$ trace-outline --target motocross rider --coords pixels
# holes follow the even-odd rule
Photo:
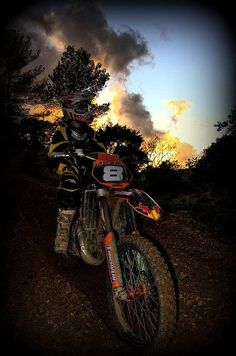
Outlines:
[[[89,126],[92,122],[94,118],[91,109],[91,102],[95,96],[93,93],[83,92],[70,95],[64,101],[62,105],[63,114],[63,118],[59,121],[59,125],[52,138],[49,148],[49,153],[54,152],[63,152],[67,153],[76,148],[80,148],[88,150],[91,152],[104,152],[105,148],[103,144],[97,142],[95,136],[95,131]],[[55,253],[67,256],[70,228],[76,209],[80,192],[79,173],[77,167],[71,163],[60,158],[52,158],[48,159],[49,168],[51,172],[56,173],[60,176],[60,184],[57,190],[57,195],[58,211],[56,236],[54,246]]]

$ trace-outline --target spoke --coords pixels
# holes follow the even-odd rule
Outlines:
[[[143,330],[144,330],[146,335],[146,339],[150,339],[150,337],[146,327],[145,319],[144,318],[142,305],[141,304],[140,312],[141,316],[140,314],[140,319],[139,319],[142,326],[143,326]],[[139,302],[138,298],[136,301]],[[142,319],[142,323],[141,321]],[[137,306],[137,303],[136,304]]]
[[[131,288],[131,291],[138,293],[133,295],[134,300],[130,302],[120,302],[120,307],[124,318],[128,324],[131,330],[141,342],[150,341],[156,329],[158,321],[158,314],[159,302],[157,290],[151,274],[148,268],[145,260],[138,250],[134,249],[126,249],[120,257],[121,268],[125,286]],[[146,292],[147,302],[144,301],[145,286],[147,288]]]
[[[137,311],[137,307],[136,303],[133,303],[133,307],[136,309],[134,310],[131,305],[131,309],[132,309],[134,313],[136,318],[139,331],[139,335],[137,335],[141,337],[141,340],[143,340],[144,336],[143,338],[143,334],[142,329],[144,332],[145,333],[146,332],[145,327],[142,323],[140,319]]]
[[[143,334],[141,326],[143,327],[143,331],[144,329],[144,328],[139,318],[138,312],[137,310],[137,306],[135,302],[134,304],[135,310],[135,314],[138,326],[139,332],[139,336],[140,334],[142,341],[143,339]]]
[[[132,272],[131,273],[132,279],[131,277],[132,281],[132,284],[133,288],[136,288],[138,284],[138,280],[136,275]]]
[[[129,270],[132,265],[132,260],[131,262],[130,257],[128,253],[129,253],[129,250],[125,252],[125,255],[127,259],[129,268]]]
[[[136,268],[138,275],[134,275],[135,282],[135,286],[133,287],[137,287],[140,281],[141,267],[142,269],[141,262],[143,265],[143,259],[139,252],[137,251],[135,251],[134,261],[135,261]]]
[[[128,261],[125,261],[125,257],[128,260],[127,256],[128,258],[127,254],[124,254],[122,257],[121,261],[122,263],[121,262],[123,269],[123,271],[125,276],[126,284],[130,284],[130,275],[129,277],[128,279],[127,272],[125,271],[130,270],[129,263]]]
[[[122,254],[121,259],[124,265],[124,267],[129,268],[129,262],[127,261],[125,261],[125,257],[127,257],[127,256],[126,252],[125,254]]]
[[[121,267],[123,272],[122,275],[123,276],[125,285],[129,284],[127,283],[128,281],[126,271],[124,258],[124,254],[121,258]]]
[[[150,310],[148,306],[147,307],[147,312],[150,316],[151,317],[153,318],[156,323],[158,323],[158,315],[160,314],[156,315],[158,313],[154,313],[156,312]]]
[[[143,317],[142,313],[142,309],[140,309],[139,312],[140,317],[138,319],[138,323],[141,325],[144,332],[144,337],[146,337],[145,333],[147,334],[144,321],[142,315]],[[135,308],[137,312],[137,303],[135,300],[136,304],[135,302]]]
[[[127,304],[126,302],[123,302],[123,306],[122,308],[124,313],[124,307],[125,306],[127,306],[128,311],[129,315],[129,321],[126,315],[126,314],[125,312],[124,315],[126,320],[129,324],[131,327],[132,331],[136,334],[135,327],[134,328],[135,318],[135,313],[131,304]]]
[[[124,315],[126,315],[124,307],[127,306],[128,313],[129,315],[127,319],[127,315],[126,319],[131,327],[132,331],[136,333],[134,325],[135,323],[135,318],[136,318],[138,329],[139,336],[140,336],[143,341],[143,339],[150,340],[151,338],[150,334],[147,329],[147,324],[146,320],[150,321],[149,322],[150,327],[151,331],[151,335],[153,335],[156,329],[156,325],[154,323],[152,319],[157,323],[158,321],[154,313],[153,313],[148,309],[150,308],[145,309],[146,305],[142,305],[138,299],[136,299],[136,301],[132,304],[123,304],[122,310],[123,308]]]
[[[129,251],[127,251],[126,250],[125,255],[127,259],[128,265],[127,264],[127,269],[129,269],[129,281],[130,283],[128,284],[133,285],[132,278],[132,267],[133,269],[132,265],[132,261],[130,260]]]
[[[132,271],[135,270],[135,254],[133,254],[137,252],[132,250],[133,257],[132,260],[132,268],[130,274],[131,272],[132,278],[132,286],[134,287],[136,286],[136,282],[137,278],[135,274],[136,273]]]
[[[131,327],[134,332],[134,325],[133,320],[131,315],[133,315],[131,313],[129,304],[127,304],[127,307],[130,319],[131,323]]]
[[[141,261],[143,265],[143,260],[142,262],[140,258],[141,258],[143,257],[139,254],[140,257],[138,261],[140,263],[137,264],[138,268],[138,274],[137,278],[139,282],[140,280],[140,275],[142,270],[141,269]]]
[[[141,254],[139,252],[139,260],[138,258],[139,262],[139,270],[141,271],[145,271],[145,265],[144,260]]]
[[[153,296],[154,295],[149,294],[149,298],[159,307],[159,302],[158,298]]]
[[[137,271],[136,262],[136,257],[133,253],[133,259],[132,270],[130,271],[132,278],[132,284],[133,288],[136,288],[138,284],[139,281],[137,276],[135,272],[135,267]]]
[[[148,277],[148,283],[150,283],[149,286],[149,290],[156,289],[156,287],[154,281],[151,285],[150,281],[150,277]]]
[[[146,303],[143,307],[139,300],[138,301],[138,302],[143,311],[144,312],[152,327],[152,330],[155,331],[155,325],[152,320],[152,317],[156,323],[159,320],[157,320],[155,315],[150,310],[147,306]],[[146,305],[147,309],[145,311],[145,307]]]

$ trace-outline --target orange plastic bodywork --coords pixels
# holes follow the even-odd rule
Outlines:
[[[119,155],[115,154],[110,155],[112,154],[102,153],[98,153],[97,158],[96,162],[97,161],[108,162],[119,162],[117,163],[123,162],[120,159]]]
[[[120,158],[119,155],[115,154],[110,155],[105,153],[98,153],[97,158],[93,165],[93,168],[91,174],[96,181],[100,184],[109,188],[117,189],[121,189],[121,190],[125,189],[129,186],[131,182],[133,177],[127,166],[125,164]],[[127,171],[128,171],[130,175],[130,179],[127,181],[108,182],[100,181],[98,177],[94,174],[96,167],[102,166],[107,164],[108,166],[109,164],[121,166]]]

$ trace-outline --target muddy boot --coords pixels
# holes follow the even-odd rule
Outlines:
[[[58,213],[57,224],[57,229],[54,250],[55,253],[64,254],[66,255],[67,251],[70,232],[70,228],[71,224],[75,211],[76,210],[65,210],[59,209]]]

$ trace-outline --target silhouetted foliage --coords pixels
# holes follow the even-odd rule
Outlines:
[[[99,129],[96,136],[99,141],[103,142],[106,147],[113,153],[119,154],[122,159],[132,171],[133,174],[137,175],[139,166],[142,162],[142,161],[147,159],[147,156],[141,148],[141,145],[143,141],[143,137],[139,132],[118,124],[114,125],[108,125],[101,129]]]
[[[143,174],[145,174],[145,180],[143,184],[143,188],[156,196],[159,196],[165,194],[175,194],[179,191],[180,181],[181,174],[179,170],[175,169],[175,164],[171,162],[167,161],[163,161],[158,167],[147,167]]]
[[[51,137],[51,132],[54,131],[55,124],[52,123],[48,121],[39,120],[34,118],[25,118],[21,120],[18,126],[18,136],[20,140],[21,144],[22,147],[26,147],[35,150],[45,150],[45,148],[49,145],[50,135]]]
[[[188,172],[192,172],[195,169],[199,159],[200,158],[194,157],[191,158],[186,161],[186,168],[190,171]]]
[[[170,161],[174,163],[175,161],[175,152],[176,144],[173,142],[164,139],[164,141],[159,135],[155,135],[157,136],[151,138],[144,143],[143,148],[146,153],[147,153],[149,161],[149,165],[153,167],[158,167],[163,162]]]
[[[48,78],[47,87],[44,93],[44,101],[49,102],[56,101],[57,105],[62,103],[64,97],[72,93],[75,93],[91,87],[91,90],[96,94],[103,89],[110,76],[102,66],[100,62],[96,64],[89,53],[83,48],[76,49],[72,46],[68,46],[66,50],[63,53],[57,65],[49,76]],[[92,109],[95,117],[108,111],[109,107],[108,103],[100,105],[94,103]]]
[[[43,72],[43,67],[40,65],[27,70],[26,67],[39,57],[39,51],[34,52],[31,47],[31,41],[30,37],[15,30],[9,30],[1,31],[0,38],[1,44],[0,65],[1,69],[0,74],[1,83],[0,92],[1,107],[6,117],[10,119],[18,118],[18,115],[22,112],[24,104],[28,104],[36,101],[39,97],[40,83],[35,83],[35,80],[39,74]]]
[[[228,116],[228,129],[227,133],[231,135],[236,136],[236,106],[234,106],[234,107],[231,111],[231,112]]]
[[[2,127],[0,139],[2,142],[11,139],[11,145],[16,144],[18,138],[17,131],[18,129],[17,125],[27,114],[26,104],[34,103],[40,100],[39,94],[40,94],[43,84],[42,82],[36,82],[36,79],[43,70],[43,66],[37,66],[33,67],[32,63],[39,57],[39,51],[33,51],[31,47],[31,39],[26,35],[15,30],[10,29],[6,29],[0,32],[1,53],[0,54],[0,100]]]
[[[215,191],[220,190],[235,190],[236,168],[236,159],[235,155],[236,149],[236,141],[234,136],[230,135],[231,136],[225,135],[214,143],[204,151],[204,155],[197,163],[195,171],[193,175],[193,179],[197,182],[203,187],[203,184],[208,185],[208,189]]]
[[[228,116],[228,120],[221,122],[219,122],[215,125],[213,126],[217,127],[217,131],[221,131],[226,129],[227,127],[226,134],[235,135],[236,135],[236,106],[234,106],[234,107],[231,111],[231,112]]]
[[[218,127],[218,131],[225,131],[224,135],[213,143],[205,150],[203,155],[198,161],[195,168],[192,171],[191,177],[196,187],[207,194],[208,201],[203,204],[195,204],[195,210],[200,218],[219,234],[221,238],[226,238],[232,241],[235,239],[236,230],[234,220],[235,222],[236,204],[236,189],[235,185],[236,179],[236,158],[235,154],[236,150],[236,108],[234,107],[229,115],[227,121],[219,122],[214,126]]]
[[[201,158],[189,160],[187,165],[188,169],[180,169],[175,162],[166,161],[167,155],[162,156],[169,150],[165,147],[156,154],[157,142],[153,140],[148,143],[153,153],[152,159],[156,161],[156,168],[147,164],[146,169],[140,170],[143,161],[147,160],[148,151],[143,150],[143,138],[139,132],[120,125],[108,125],[97,131],[97,139],[105,144],[112,153],[118,153],[130,168],[135,176],[134,182],[135,186],[155,196],[165,210],[172,211],[177,209],[190,210],[224,238],[233,240],[235,236],[236,190],[235,184],[236,180],[236,105],[229,114],[227,120],[217,123],[216,128],[224,134],[208,147]],[[0,144],[10,150],[13,146],[17,152],[18,147],[25,147],[37,150],[42,150],[47,146],[50,134],[56,125],[44,120],[38,120],[27,111],[27,104],[42,102],[49,104],[60,104],[65,95],[91,87],[97,95],[103,88],[110,76],[100,63],[95,64],[89,53],[82,48],[77,50],[69,45],[47,81],[37,81],[38,76],[43,70],[42,66],[33,66],[34,60],[38,58],[40,52],[32,50],[30,37],[15,30],[5,30],[0,32],[1,47],[0,60],[0,102],[2,126],[0,133]],[[109,108],[109,103],[93,106],[95,116],[105,113]],[[157,161],[160,156],[161,160]]]
[[[198,162],[195,170],[193,174],[193,179],[202,186],[205,184],[210,189],[214,191],[226,191],[230,193],[236,193],[235,183],[236,179],[236,158],[235,154],[236,150],[236,112],[235,107],[231,113],[228,117],[227,132],[220,138],[219,138],[206,149],[203,156]]]

